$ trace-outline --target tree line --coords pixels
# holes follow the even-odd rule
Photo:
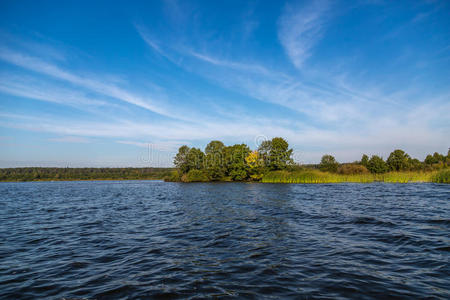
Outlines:
[[[390,154],[386,160],[377,155],[373,155],[369,158],[366,154],[363,154],[361,160],[348,164],[339,164],[332,155],[324,155],[318,167],[322,171],[344,174],[372,173],[376,174],[380,174],[388,172],[409,171],[430,171],[442,169],[450,166],[450,148],[446,156],[436,152],[432,155],[428,154],[423,162],[416,158],[412,158],[404,150],[398,149],[390,153]]]
[[[0,181],[28,181],[51,180],[92,180],[109,179],[113,180],[130,179],[162,179],[170,175],[173,168],[56,168],[27,167],[23,168],[6,168],[0,169]]]
[[[258,149],[253,151],[245,144],[238,144],[227,146],[222,142],[215,140],[207,144],[204,151],[196,147],[191,148],[185,145],[180,147],[174,159],[174,165],[178,169],[165,179],[169,181],[182,181],[186,182],[199,181],[230,181],[259,180],[268,172],[281,170],[296,171],[307,169],[318,169],[324,172],[344,174],[357,174],[372,173],[377,174],[395,171],[430,171],[445,168],[450,165],[450,151],[445,155],[437,153],[428,155],[423,162],[415,158],[411,158],[405,151],[398,149],[393,151],[386,160],[376,154],[370,157],[364,154],[360,161],[340,164],[332,155],[327,154],[322,157],[320,164],[316,165],[302,166],[295,163],[292,158],[293,151],[286,140],[280,137],[262,142]]]

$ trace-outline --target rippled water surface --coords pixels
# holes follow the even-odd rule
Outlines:
[[[387,297],[414,298],[426,297],[448,299],[450,295],[450,186],[434,184],[343,184],[317,185],[221,183],[180,184],[151,181],[73,182],[0,183],[0,298],[12,299],[29,298],[85,298],[106,299],[129,298],[200,298],[210,297],[263,298],[383,298]]]

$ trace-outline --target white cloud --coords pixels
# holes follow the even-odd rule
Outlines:
[[[286,53],[294,65],[298,68],[302,68],[305,61],[307,59],[312,55],[311,51],[314,46],[321,37],[323,33],[326,14],[329,8],[329,1],[315,0],[302,7],[298,7],[293,5],[287,5],[279,21],[279,29],[278,34],[280,41],[284,48]]]
[[[46,62],[40,59],[4,48],[0,48],[0,59],[1,59],[7,62],[32,71],[50,76],[57,79],[66,81],[71,83],[91,90],[97,93],[104,95],[132,104],[143,108],[161,115],[173,118],[181,117],[179,116],[174,116],[168,108],[165,108],[166,105],[153,99],[144,98],[133,94],[115,85],[106,82],[102,82],[91,78],[81,76],[74,74],[62,69],[55,65]]]
[[[11,74],[0,74],[0,91],[11,95],[55,103],[67,105],[82,109],[86,106],[101,106],[112,105],[106,101],[95,99],[91,97],[87,97],[82,93],[65,88],[57,87],[43,82],[39,80],[35,80],[29,77],[19,76],[15,76]]]
[[[83,137],[75,136],[62,136],[64,137],[53,138],[49,139],[50,141],[66,143],[87,143],[91,142],[91,140]]]

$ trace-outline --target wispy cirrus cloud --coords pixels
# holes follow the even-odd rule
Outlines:
[[[87,138],[78,136],[61,136],[63,137],[52,138],[48,140],[55,142],[68,143],[83,143],[83,144],[92,142],[91,141],[91,140]]]
[[[304,63],[312,54],[313,47],[322,36],[330,7],[329,1],[325,0],[317,0],[310,2],[299,8],[298,5],[290,4],[286,5],[284,11],[279,20],[279,25],[278,36],[280,41],[283,46],[286,53],[292,62],[297,68],[301,69]]]
[[[113,104],[106,101],[96,99],[92,97],[88,97],[81,92],[59,87],[49,84],[28,76],[20,76],[2,73],[0,76],[0,91],[4,93],[16,96],[43,101],[67,105],[80,109],[85,109],[89,107],[109,106]]]
[[[447,116],[450,112],[448,88],[433,89],[435,82],[425,80],[430,75],[442,80],[446,74],[424,70],[419,79],[401,82],[398,70],[388,66],[380,72],[372,59],[364,64],[364,55],[354,55],[342,48],[357,44],[358,50],[373,53],[385,47],[377,44],[384,31],[374,37],[374,50],[367,50],[357,39],[343,43],[341,49],[332,50],[323,42],[339,40],[333,35],[345,29],[347,37],[353,33],[352,20],[342,22],[350,27],[328,30],[339,17],[353,18],[360,6],[364,11],[365,0],[350,8],[340,3],[317,0],[303,4],[291,2],[278,8],[275,2],[266,7],[263,2],[255,3],[249,14],[234,6],[225,19],[220,20],[220,3],[207,13],[194,3],[169,1],[155,8],[162,10],[160,20],[156,11],[153,19],[135,18],[149,22],[133,23],[137,34],[126,34],[128,43],[118,46],[120,58],[115,62],[115,53],[108,52],[122,33],[103,39],[102,44],[86,46],[87,40],[75,46],[96,54],[73,59],[73,54],[58,50],[59,42],[42,46],[17,42],[3,42],[0,48],[0,64],[5,67],[0,74],[0,93],[16,96],[6,97],[0,105],[0,128],[10,135],[17,133],[63,143],[80,143],[60,147],[82,148],[84,139],[94,149],[106,147],[119,156],[146,150],[149,146],[159,151],[173,152],[183,144],[202,148],[210,139],[221,139],[227,144],[246,142],[254,149],[254,138],[263,135],[269,137],[284,136],[300,155],[298,160],[302,162],[317,162],[324,153],[336,154],[338,161],[358,160],[362,153],[387,155],[394,148],[403,148],[413,156],[422,156],[425,152],[445,150],[450,130]],[[386,30],[392,30],[416,16],[422,27],[431,21],[416,9],[412,15]],[[445,57],[448,46],[441,43],[431,50]],[[403,61],[417,60],[419,56],[412,46]],[[380,55],[388,57],[390,64],[398,58],[391,52]],[[430,64],[428,52],[419,57]],[[115,70],[122,80],[117,79],[109,70]],[[149,49],[144,56],[137,47]],[[373,28],[361,18],[364,28]],[[413,67],[402,75],[414,74]],[[319,56],[330,52],[337,57]],[[231,19],[237,20],[232,27],[228,24]],[[128,58],[124,53],[133,53]]]
[[[47,62],[39,58],[18,52],[2,47],[0,50],[0,59],[14,65],[61,80],[89,89],[97,93],[114,98],[118,100],[126,102],[167,117],[176,118],[181,116],[174,116],[168,108],[165,108],[165,103],[155,101],[157,100],[142,97],[129,92],[113,84],[84,76],[81,76],[65,70],[53,64]]]

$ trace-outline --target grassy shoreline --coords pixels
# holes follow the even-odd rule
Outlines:
[[[286,171],[276,171],[270,172],[263,176],[261,182],[266,183],[306,183],[310,184],[325,183],[342,183],[346,182],[351,183],[363,183],[382,182],[391,183],[428,182],[449,183],[449,170],[425,172],[391,172],[380,174],[362,174],[344,175],[319,171],[317,170],[310,170],[306,171],[296,171],[292,172]]]
[[[391,172],[380,174],[374,174],[370,173],[347,175],[325,172],[314,169],[307,169],[296,171],[272,171],[264,174],[260,180],[246,180],[242,181],[220,180],[193,180],[190,182],[245,182],[278,183],[315,184],[338,183],[370,183],[375,182],[398,183],[418,183],[423,182],[450,183],[450,169],[446,169],[438,171],[418,172],[409,171],[399,172]],[[67,181],[114,181],[137,180],[167,180],[169,171],[174,169],[130,169],[135,173],[120,174],[126,176],[121,176],[117,173],[125,169],[107,169],[108,173],[102,173],[88,174],[92,177],[90,178],[85,174],[70,173],[70,171],[79,170],[93,170],[91,169],[43,168],[18,168],[14,169],[0,169],[3,173],[6,170],[20,170],[19,173],[11,173],[0,178],[0,182],[34,182]],[[182,182],[179,180],[173,180],[176,182]]]

